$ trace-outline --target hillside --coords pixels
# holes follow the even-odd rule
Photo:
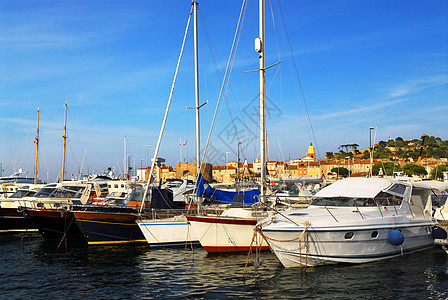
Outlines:
[[[397,160],[416,161],[420,155],[420,151],[423,136],[419,139],[405,140],[398,136],[395,140],[391,139],[387,141],[381,141],[375,144],[373,152],[375,159],[386,159]],[[442,140],[441,138],[432,136],[426,136],[423,147],[422,156],[424,158],[433,158],[437,159],[444,158],[448,158],[448,140]],[[339,152],[334,153],[332,152],[327,152],[325,156],[326,160],[337,159],[343,159],[347,157],[363,158],[368,159],[369,157],[369,149],[358,150],[358,144],[347,144],[338,146]]]

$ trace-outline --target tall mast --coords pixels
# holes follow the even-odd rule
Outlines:
[[[259,38],[256,39],[256,51],[259,52],[259,73],[260,89],[259,93],[260,101],[260,152],[261,174],[261,181],[260,200],[265,195],[266,181],[266,98],[265,75],[265,5],[264,0],[259,0]]]
[[[64,181],[65,177],[65,163],[66,145],[66,132],[67,114],[67,101],[65,101],[65,110],[64,127],[64,133],[62,137],[63,137],[63,151],[62,166],[62,170],[61,181]]]
[[[197,175],[199,175],[201,169],[200,146],[200,130],[199,107],[200,109],[199,100],[199,79],[198,56],[198,32],[197,11],[197,7],[198,3],[195,1],[193,1],[194,29],[193,28],[194,34],[194,50],[195,72],[195,99],[196,133],[196,153],[197,171]]]
[[[37,128],[35,141],[36,147],[35,163],[34,178],[34,184],[37,184],[38,166],[37,167],[38,159],[38,155],[39,137],[39,109],[38,107],[37,114]]]

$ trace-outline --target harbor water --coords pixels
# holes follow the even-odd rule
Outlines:
[[[343,264],[303,269],[284,269],[273,253],[262,253],[260,257],[261,264],[256,271],[253,264],[249,265],[243,279],[247,254],[229,255],[208,255],[201,247],[193,250],[163,248],[153,249],[146,245],[123,245],[86,247],[74,245],[57,249],[58,243],[45,242],[37,233],[17,235],[0,236],[0,258],[1,262],[0,287],[2,299],[82,299],[89,298],[108,299],[173,298],[208,299],[227,298],[250,299],[310,299],[346,299],[350,298],[393,299],[448,299],[448,254],[436,248],[393,259],[358,265]],[[254,261],[255,257],[251,256],[249,261]]]

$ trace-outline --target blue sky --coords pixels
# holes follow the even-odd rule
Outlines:
[[[100,171],[112,165],[118,174],[122,170],[123,140],[127,135],[127,148],[137,168],[147,163],[147,152],[152,157],[170,90],[180,48],[191,5],[189,1],[1,1],[0,6],[0,160],[6,175],[21,167],[33,173],[36,112],[40,107],[41,148],[38,156],[40,175],[44,180],[55,180],[61,167],[64,100],[68,102],[67,174],[77,173],[82,164],[85,172]],[[369,126],[378,127],[376,141],[400,136],[405,139],[418,138],[424,133],[448,140],[448,1],[294,1],[280,1],[281,15],[277,9],[279,3],[273,2],[275,31],[271,15],[271,4],[267,0],[267,65],[282,62],[267,71],[269,117],[268,122],[268,156],[273,161],[304,156],[310,142],[317,145],[321,158],[328,151],[336,151],[340,144],[357,143],[362,147],[369,147]],[[250,0],[248,4],[225,99],[219,110],[217,125],[214,130],[208,160],[215,164],[224,164],[227,151],[229,160],[236,160],[238,141],[242,141],[240,156],[251,161],[259,154],[257,115],[258,74],[243,72],[259,68],[253,40],[258,34],[256,1]],[[210,101],[201,110],[202,149],[205,143],[218,96],[241,6],[241,1],[200,1],[200,102]],[[180,160],[179,139],[188,143],[182,147],[182,160],[194,162],[194,111],[184,109],[194,106],[192,34],[190,29],[166,129],[159,154],[172,166]],[[304,92],[297,90],[297,72]],[[286,25],[288,40],[282,28],[280,15]]]

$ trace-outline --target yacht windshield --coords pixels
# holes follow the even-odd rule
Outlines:
[[[340,206],[344,207],[359,206],[371,206],[375,205],[373,199],[365,198],[360,198],[340,197],[327,197],[323,198],[317,198],[313,201],[312,205],[323,206]],[[369,201],[373,203],[373,205],[365,205],[370,202]]]
[[[110,193],[107,198],[102,201],[102,203],[114,205],[126,205],[128,201],[128,196],[127,198],[128,193],[125,191],[117,191]]]
[[[22,190],[20,189],[18,190],[9,197],[12,198],[16,198],[31,197],[37,192],[33,191],[27,190]]]
[[[47,198],[57,189],[54,187],[45,187],[47,188],[43,188],[36,193],[35,196],[35,197],[40,198]]]
[[[397,206],[401,205],[403,199],[399,196],[393,195],[385,192],[381,192],[374,198],[367,198],[345,197],[327,197],[317,198],[313,201],[312,205],[321,206],[335,206],[347,207],[378,206]]]
[[[81,198],[81,197],[83,193],[86,188],[85,186],[63,186],[58,189],[53,193],[50,196],[50,198]]]
[[[136,201],[140,202],[142,201],[145,190],[144,188],[139,188],[141,187],[133,189],[133,190],[130,196],[130,201]],[[151,193],[148,192],[146,196],[145,202],[150,200]]]
[[[296,184],[292,183],[283,183],[278,187],[276,191],[279,193],[286,193],[291,196],[295,195],[299,195],[300,191]]]

